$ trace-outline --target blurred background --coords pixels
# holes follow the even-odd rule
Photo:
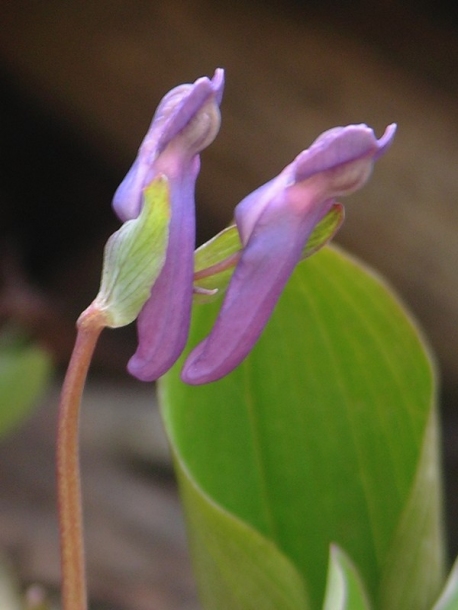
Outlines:
[[[197,189],[199,242],[227,224],[239,199],[277,173],[324,130],[337,125],[365,122],[381,135],[387,123],[398,122],[398,134],[390,153],[377,164],[370,184],[346,201],[347,219],[336,241],[382,273],[401,295],[423,327],[436,354],[441,374],[447,509],[451,554],[458,554],[458,192],[458,23],[452,2],[371,0],[343,3],[327,0],[250,0],[215,3],[208,0],[3,0],[0,4],[0,206],[0,320],[13,319],[52,353],[61,377],[74,340],[74,320],[97,293],[104,242],[119,225],[110,208],[111,196],[128,169],[160,99],[171,87],[226,68],[221,134],[205,153]],[[189,610],[198,608],[189,568],[181,518],[171,468],[156,411],[151,409],[155,388],[131,381],[124,368],[135,347],[134,327],[115,332],[105,331],[97,351],[83,418],[83,465],[87,474],[86,504],[90,585],[95,608],[138,610]],[[39,580],[52,592],[58,588],[57,534],[55,525],[53,448],[56,392],[53,388],[31,421],[0,443],[0,544],[24,586]]]

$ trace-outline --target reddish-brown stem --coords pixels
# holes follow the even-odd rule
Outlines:
[[[237,251],[229,256],[225,259],[209,267],[199,270],[194,273],[194,282],[199,280],[222,272],[236,265],[240,259],[241,255],[241,251]]]
[[[62,389],[58,417],[57,450],[57,482],[62,582],[62,610],[87,610],[87,603],[81,495],[79,456],[79,417],[81,398],[90,362],[99,336],[104,326],[104,315],[90,307],[81,315],[77,325],[78,331],[76,341]]]

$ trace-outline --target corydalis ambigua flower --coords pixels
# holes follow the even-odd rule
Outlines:
[[[159,104],[148,132],[141,145],[135,162],[116,192],[113,201],[114,210],[123,221],[137,217],[142,207],[143,191],[159,174],[166,177],[170,188],[171,218],[165,264],[137,321],[139,344],[136,352],[129,362],[128,369],[131,374],[144,381],[155,380],[170,368],[182,352],[187,339],[192,301],[193,257],[195,242],[195,208],[194,195],[195,183],[200,167],[199,153],[213,141],[219,129],[220,121],[219,105],[221,101],[224,83],[223,70],[217,70],[212,79],[200,78],[192,84],[181,85],[168,93]]]
[[[353,125],[324,132],[308,149],[304,151],[274,179],[244,199],[235,209],[235,218],[243,247],[242,254],[232,277],[219,314],[211,333],[188,356],[182,372],[182,380],[193,385],[214,381],[229,373],[245,358],[259,337],[273,310],[284,287],[301,257],[303,249],[314,228],[335,202],[336,197],[349,194],[362,187],[370,175],[374,162],[391,144],[396,127],[390,124],[381,139],[377,140],[372,130],[365,125]]]

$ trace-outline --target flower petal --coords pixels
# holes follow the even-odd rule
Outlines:
[[[218,68],[211,80],[206,77],[200,78],[193,84],[185,84],[171,90],[160,102],[146,135],[140,147],[136,160],[115,193],[113,200],[113,208],[122,221],[137,217],[141,209],[142,197],[142,189],[149,184],[157,173],[153,167],[158,157],[180,132],[190,130],[197,142],[193,142],[190,136],[182,145],[182,152],[192,156],[207,146],[215,137],[219,127],[219,117],[208,117],[208,112],[218,107],[221,101],[224,84],[224,71]]]
[[[187,358],[181,376],[183,381],[190,384],[201,384],[217,380],[232,371],[248,354],[258,339],[273,310],[284,287],[301,256],[305,244],[317,222],[324,216],[332,205],[331,200],[325,208],[317,207],[307,217],[297,215],[295,209],[285,208],[280,198],[267,208],[243,252],[241,259],[234,273],[225,299],[216,322],[209,336],[196,347]]]
[[[219,315],[211,332],[188,356],[182,372],[182,380],[193,385],[216,380],[227,374],[245,358],[259,337],[272,312],[281,293],[295,266],[299,262],[303,248],[316,225],[330,209],[336,196],[348,194],[361,187],[370,175],[374,160],[388,148],[393,138],[396,127],[392,124],[378,141],[372,130],[363,124],[330,130],[321,135],[310,148],[303,152],[274,179],[244,199],[236,208],[235,217],[244,249],[231,281]]]
[[[217,69],[212,80],[205,78],[198,79],[193,85],[183,85],[169,93],[160,104],[134,164],[116,193],[113,204],[118,215],[124,219],[137,216],[141,208],[143,189],[159,174],[163,174],[169,182],[171,203],[171,219],[169,229],[169,239],[165,263],[147,301],[139,315],[137,323],[139,344],[136,352],[129,362],[128,369],[131,374],[144,381],[152,381],[162,375],[178,358],[185,345],[189,328],[192,298],[193,266],[193,254],[195,243],[195,208],[194,197],[195,181],[200,167],[199,152],[213,140],[219,128],[220,119],[218,106],[222,96],[223,72]]]
[[[131,374],[142,381],[153,381],[166,372],[180,355],[186,343],[189,327],[192,298],[193,266],[193,254],[195,242],[195,225],[194,192],[195,176],[190,174],[180,183],[171,183],[172,217],[165,265],[152,289],[150,297],[144,306],[137,320],[138,347],[128,364],[128,369]]]
[[[245,245],[265,207],[269,205],[273,193],[281,189],[281,183],[285,188],[295,183],[308,190],[312,188],[312,182],[305,182],[316,176],[317,178],[313,186],[317,196],[323,200],[347,194],[361,187],[368,178],[374,161],[391,145],[396,129],[396,124],[389,125],[381,139],[377,140],[372,129],[363,124],[335,128],[323,133],[309,148],[305,150],[275,178],[245,198],[237,207],[234,213],[244,220],[238,223],[242,241]],[[300,203],[303,199],[300,193],[296,199]],[[305,197],[306,205],[309,199]]]
[[[219,106],[221,102],[224,84],[224,71],[218,68],[215,72],[214,77],[210,80],[206,77],[199,78],[193,85],[183,85],[175,89],[188,88],[186,95],[182,100],[179,106],[175,106],[172,112],[168,115],[159,107],[156,114],[160,113],[167,115],[162,119],[165,123],[160,137],[157,144],[159,152],[164,149],[171,140],[179,134],[179,132],[186,128],[189,124],[201,110],[207,100],[211,98],[212,102],[216,102],[215,106]],[[175,90],[169,93],[169,96],[174,95]],[[178,96],[182,97],[180,91]],[[169,101],[167,105],[171,105]],[[201,150],[206,146],[202,146]]]
[[[396,125],[392,124],[386,128],[385,133],[378,141],[372,129],[362,124],[335,128],[327,131],[320,135],[309,148],[301,153],[297,158],[296,173],[295,177],[296,181],[303,181],[315,174],[334,168],[345,163],[369,156],[374,160],[384,153],[392,143],[396,129]]]

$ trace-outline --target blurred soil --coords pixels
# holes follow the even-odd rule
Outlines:
[[[198,608],[186,547],[183,522],[166,442],[156,404],[153,385],[121,384],[99,380],[88,384],[85,395],[81,426],[81,445],[88,573],[93,610],[194,610]],[[41,406],[27,424],[0,444],[0,548],[5,552],[24,587],[37,583],[43,585],[52,600],[57,598],[59,582],[58,538],[56,520],[54,468],[57,385],[43,400]]]

